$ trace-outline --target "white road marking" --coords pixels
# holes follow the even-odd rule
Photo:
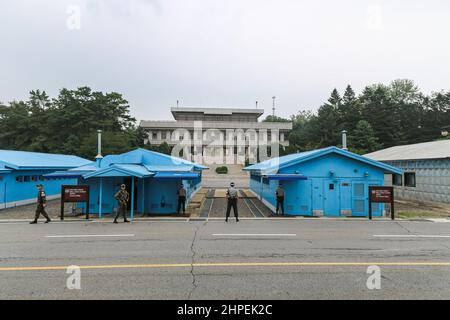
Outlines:
[[[214,236],[265,236],[282,237],[293,237],[298,236],[295,234],[211,234]]]
[[[399,238],[450,238],[450,235],[373,235],[373,237],[382,237]]]
[[[97,237],[133,237],[136,235],[134,234],[111,234],[109,235],[60,235],[44,236],[47,238],[78,238]]]

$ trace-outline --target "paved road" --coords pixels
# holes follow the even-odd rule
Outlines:
[[[380,299],[430,299],[450,299],[450,223],[444,223],[309,219],[263,219],[259,218],[226,223],[220,220],[196,221],[176,220],[115,225],[107,222],[56,222],[52,224],[0,223],[0,299],[133,299]],[[81,266],[81,290],[67,290],[66,285],[66,268],[69,264]],[[382,278],[380,290],[367,290],[367,266],[380,265]]]

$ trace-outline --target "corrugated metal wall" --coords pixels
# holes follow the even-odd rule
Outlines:
[[[435,160],[419,160],[397,161],[391,161],[386,163],[402,169],[406,172],[414,172],[416,175],[416,187],[404,187],[405,181],[403,176],[403,187],[395,186],[396,198],[409,200],[428,201],[450,203],[450,159],[439,159]],[[391,176],[386,177],[386,184],[391,185]]]

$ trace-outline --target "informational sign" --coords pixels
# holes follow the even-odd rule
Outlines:
[[[84,202],[88,201],[89,195],[89,186],[86,186],[82,185],[80,186],[63,186],[63,198],[65,202]]]
[[[372,204],[375,203],[390,203],[391,205],[391,217],[393,221],[395,219],[394,214],[394,188],[392,187],[380,186],[369,186],[369,219],[372,219]]]
[[[86,219],[89,219],[89,186],[85,185],[63,185],[61,188],[61,220],[64,220],[64,205],[66,202],[71,203],[75,203],[82,202],[86,203]]]

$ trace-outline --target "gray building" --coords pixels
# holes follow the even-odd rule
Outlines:
[[[246,108],[209,108],[187,107],[178,107],[170,109],[175,120],[160,121],[142,120],[140,126],[145,129],[147,135],[146,144],[159,145],[165,142],[172,146],[180,146],[192,156],[190,160],[198,162],[203,161],[207,157],[213,157],[216,161],[205,161],[211,163],[243,163],[244,159],[255,159],[257,147],[263,145],[281,144],[283,146],[288,146],[287,134],[292,128],[292,122],[262,122],[258,120],[263,114],[265,110]]]
[[[442,140],[438,141],[399,146],[388,148],[364,155],[367,157],[376,160],[381,161],[404,170],[403,176],[386,176],[386,182],[394,185],[396,192],[396,197],[400,199],[437,202],[450,203],[450,140]]]

